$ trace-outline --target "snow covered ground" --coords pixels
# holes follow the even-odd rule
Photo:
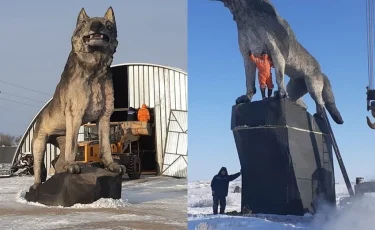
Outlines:
[[[340,209],[335,213],[328,215],[317,215],[313,216],[309,215],[301,216],[259,215],[261,214],[246,217],[221,215],[212,216],[212,198],[211,194],[210,181],[188,182],[188,230],[219,230],[223,229],[228,230],[234,229],[239,230],[251,229],[268,230],[308,229],[311,230],[368,230],[375,229],[375,200],[373,196],[367,194],[365,197],[344,210]],[[229,194],[227,198],[227,205],[226,212],[235,211],[241,212],[241,194],[237,193],[233,193],[235,186],[241,186],[241,179],[230,183]],[[337,202],[342,197],[347,197],[348,193],[345,184],[336,184]]]
[[[33,177],[25,176],[23,177],[0,178],[0,229],[15,230],[23,229],[28,230],[39,229],[96,229],[100,230],[109,229],[186,229],[187,224],[186,215],[187,194],[186,179],[177,179],[166,177],[142,177],[141,179],[131,181],[127,180],[123,182],[122,200],[104,199],[99,200],[92,204],[83,205],[79,204],[69,208],[59,207],[48,207],[41,204],[27,202],[24,198],[24,194],[33,181]]]

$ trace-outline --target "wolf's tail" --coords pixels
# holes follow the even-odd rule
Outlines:
[[[337,124],[343,124],[344,122],[339,111],[338,110],[335,103],[335,99],[333,94],[331,85],[329,80],[326,75],[322,73],[323,78],[324,82],[323,93],[323,99],[325,103],[325,106],[332,118]]]

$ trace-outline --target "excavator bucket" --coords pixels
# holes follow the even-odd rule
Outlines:
[[[150,124],[146,122],[136,121],[127,121],[125,122],[121,122],[121,126],[124,131],[126,131],[130,130],[131,134],[136,136],[141,135],[139,136],[145,135],[150,136],[152,133],[151,125]]]

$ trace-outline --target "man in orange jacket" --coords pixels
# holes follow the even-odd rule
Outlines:
[[[258,69],[258,78],[261,90],[262,98],[262,99],[266,99],[265,93],[265,89],[268,88],[268,98],[271,97],[274,86],[272,82],[272,78],[271,67],[273,67],[273,64],[270,57],[268,56],[266,51],[263,51],[261,57],[257,58],[253,55],[251,51],[249,51],[249,56],[251,61],[253,61],[256,65]]]
[[[142,104],[142,109],[141,107],[138,111],[138,121],[147,122],[150,120],[150,115],[149,110],[148,110],[146,105],[144,104]]]

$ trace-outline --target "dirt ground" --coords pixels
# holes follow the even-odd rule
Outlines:
[[[78,205],[70,208],[56,207],[48,207],[38,204],[27,202],[23,197],[26,190],[32,183],[33,177],[22,177],[0,178],[0,229],[92,229],[111,229],[115,230],[126,229],[187,229],[187,192],[186,179],[178,179],[166,177],[162,177],[142,176],[141,179],[132,181],[125,179],[122,184],[122,200],[102,199],[92,204],[84,205]]]

